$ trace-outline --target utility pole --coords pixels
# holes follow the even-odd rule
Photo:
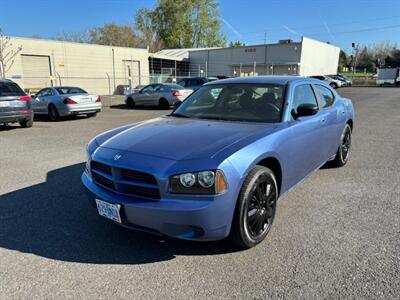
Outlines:
[[[353,76],[355,75],[357,63],[357,59],[359,47],[359,45],[354,42],[352,43],[353,53]]]
[[[267,34],[265,30],[264,35],[264,44],[266,44]]]

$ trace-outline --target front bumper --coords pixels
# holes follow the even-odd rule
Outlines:
[[[87,190],[87,194],[90,201],[95,207],[95,198],[111,203],[117,203],[121,205],[120,211],[122,222],[122,226],[155,234],[183,239],[208,241],[213,240],[219,240],[227,237],[230,231],[233,213],[236,201],[229,192],[223,194],[204,197],[194,200],[190,196],[188,200],[179,199],[163,198],[157,201],[122,196],[108,191],[96,185],[85,171],[82,175],[82,181]]]

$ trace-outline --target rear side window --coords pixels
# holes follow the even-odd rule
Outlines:
[[[21,88],[16,84],[12,82],[0,82],[0,97],[13,96],[24,96],[25,94]]]
[[[334,96],[332,92],[332,91],[325,87],[320,85],[315,85],[317,92],[319,96],[320,103],[322,108],[330,107],[333,104],[334,100]]]
[[[293,109],[297,110],[298,106],[302,104],[311,104],[318,105],[313,91],[311,85],[307,84],[303,84],[305,85],[300,85],[295,87],[293,99]]]
[[[83,89],[75,87],[58,87],[60,88],[56,88],[57,92],[61,95],[66,94],[86,94],[86,90],[85,92]]]

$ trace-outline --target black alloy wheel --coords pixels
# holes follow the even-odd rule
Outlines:
[[[332,162],[333,166],[337,167],[341,167],[345,165],[347,163],[349,156],[351,147],[352,137],[352,132],[351,128],[349,124],[346,124],[342,134],[341,137],[341,141],[334,160]]]
[[[278,197],[278,190],[276,180],[272,171],[266,167],[257,165],[250,172],[246,178],[239,196],[232,225],[231,236],[232,240],[238,245],[244,248],[249,248],[253,247],[264,240],[271,228],[275,216],[276,208],[276,204]]]

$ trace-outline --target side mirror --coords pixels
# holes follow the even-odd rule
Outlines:
[[[310,116],[314,115],[318,113],[318,106],[314,104],[302,104],[298,106],[297,111],[297,112],[292,111],[292,116],[296,119],[300,117]]]
[[[174,108],[175,110],[180,107],[183,102],[184,101],[176,101],[174,104]]]

